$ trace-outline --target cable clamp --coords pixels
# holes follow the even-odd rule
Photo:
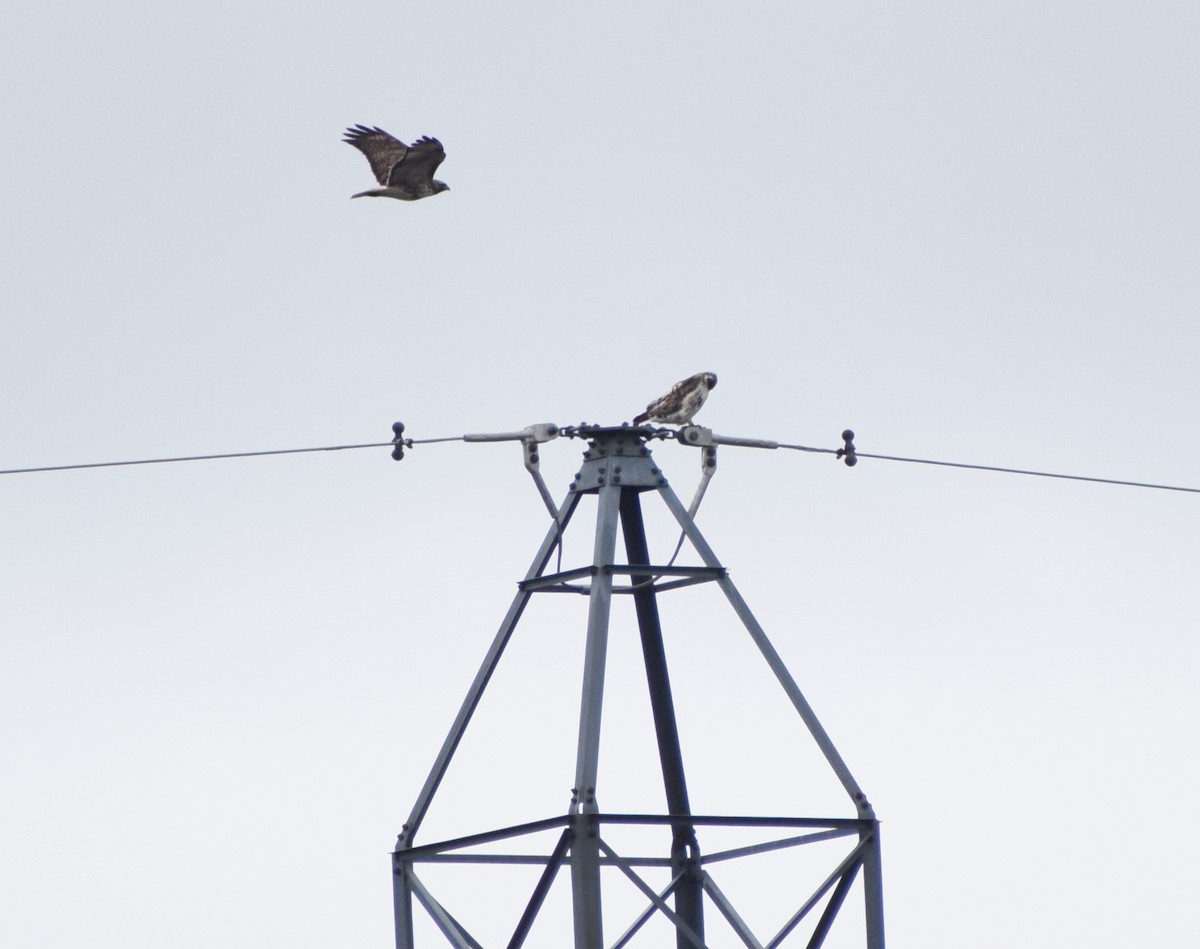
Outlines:
[[[522,433],[527,441],[539,443],[545,442],[556,439],[560,434],[560,427],[553,423],[541,423],[532,425],[524,429]]]
[[[691,446],[702,447],[714,445],[714,438],[712,430],[702,426],[689,424],[679,429],[676,436],[677,440]]]

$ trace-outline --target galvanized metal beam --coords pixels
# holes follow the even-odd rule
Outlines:
[[[855,879],[861,863],[857,863],[851,866],[842,877],[835,888],[810,938],[807,949],[820,949]]]
[[[518,591],[466,696],[397,841],[397,851],[410,847],[472,716],[513,632],[531,596],[530,592]],[[393,895],[396,949],[415,949],[412,922],[412,877],[405,866],[393,867]],[[563,503],[527,573],[526,579],[532,579],[544,571],[565,528],[579,503],[581,497],[572,491]]]
[[[407,864],[393,866],[393,901],[395,936],[397,949],[415,949],[415,937],[413,929],[412,890],[410,879],[411,866]]]
[[[704,934],[702,875],[700,871],[700,852],[694,826],[687,818],[691,813],[684,766],[656,597],[650,565],[649,553],[639,496],[635,490],[627,489],[621,494],[620,515],[633,588],[634,604],[639,628],[668,812],[673,817],[671,854],[673,874],[681,879],[675,891],[675,911],[703,941]],[[678,949],[687,949],[691,942],[680,930],[677,934]]]
[[[777,827],[848,828],[854,831],[871,830],[872,821],[859,818],[827,818],[780,816],[722,815],[691,815],[691,822],[697,826],[748,827]],[[605,823],[632,825],[643,825],[670,824],[672,819],[669,815],[616,813],[601,813],[599,819]]]
[[[430,854],[439,854],[447,851],[485,844],[516,837],[523,836],[559,827],[566,827],[569,823],[569,817],[565,815],[557,815],[553,817],[512,826],[432,843],[416,847],[406,848],[395,855],[397,859],[412,862],[423,860]]]
[[[589,603],[576,765],[573,834],[571,853],[574,934],[575,949],[603,949],[598,829],[593,818],[598,811],[596,791],[608,635],[612,593],[612,573],[604,568],[613,564],[620,499],[622,488],[601,478],[592,563],[597,572],[592,581]]]
[[[531,596],[530,592],[518,590],[464,700],[398,840],[398,848],[410,846],[421,824],[479,701]],[[550,528],[524,579],[531,580],[543,572],[559,539],[561,531],[568,523],[580,500],[578,493],[571,492],[560,508],[555,522]]]
[[[418,860],[405,861],[415,863],[473,865],[487,865],[544,866],[552,861],[549,855],[501,854],[485,854],[436,854],[423,857]],[[632,866],[670,868],[673,864],[669,857],[647,857],[628,858]],[[609,865],[602,855],[599,860],[601,866]]]
[[[702,937],[683,919],[666,904],[643,879],[634,872],[628,863],[601,839],[598,843],[601,851],[614,862],[621,871],[651,902],[656,909],[671,920],[679,934],[686,938],[685,946],[695,949],[708,949]]]
[[[874,815],[867,797],[858,784],[778,653],[730,578],[726,574],[717,581],[737,615],[751,636],[858,811],[860,817],[873,819]],[[662,484],[658,490],[671,512],[706,565],[720,568],[720,562],[668,484]]]
[[[657,905],[652,901],[635,919],[634,921],[610,949],[621,949],[628,944],[642,927],[657,911]],[[676,877],[662,890],[657,894],[660,901],[664,901],[673,891],[680,879]],[[627,864],[631,866],[638,865],[632,860],[626,860]]]
[[[765,949],[755,936],[709,873],[704,872],[704,888],[714,903],[738,936],[749,949]]]
[[[508,944],[507,949],[521,949],[528,934],[569,848],[571,841],[571,830],[563,831],[534,890],[523,914]]]
[[[863,878],[866,913],[866,927],[867,949],[885,949],[881,847],[879,825],[876,820],[869,832],[869,839],[863,858]],[[864,830],[863,835],[865,839],[868,833]]]
[[[410,883],[412,890],[443,934],[455,949],[482,949],[482,947],[448,911],[431,895],[427,889],[415,875],[410,875]]]
[[[855,831],[850,829],[835,829],[826,831],[803,835],[755,844],[704,855],[701,863],[706,867],[713,864],[743,857],[855,835]]]
[[[823,881],[767,945],[765,949],[777,949],[792,931],[819,902],[823,896],[851,870],[856,872],[866,846],[865,842],[860,842]]]
[[[636,568],[638,575],[644,578],[637,583],[627,586],[614,586],[613,594],[632,594],[642,585],[653,586],[657,592],[677,587],[716,580],[726,572],[722,569],[714,569],[707,567],[682,567],[670,565],[654,565],[644,573],[641,567]],[[590,596],[590,584],[573,584],[568,581],[595,576],[597,572],[591,565],[540,576],[528,581],[520,581],[520,590],[559,593],[568,592]],[[616,576],[632,574],[635,568],[623,565],[613,565],[605,569]],[[663,584],[657,582],[664,576],[679,577],[683,579]]]

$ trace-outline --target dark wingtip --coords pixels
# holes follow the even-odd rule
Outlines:
[[[356,125],[347,127],[344,133],[343,141],[353,144],[363,136],[375,133],[379,133],[388,134],[377,128],[371,128],[361,124]]]

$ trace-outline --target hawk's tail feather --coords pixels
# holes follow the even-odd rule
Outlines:
[[[648,421],[650,417],[648,413],[643,413],[634,417],[633,421],[633,425],[640,425]]]

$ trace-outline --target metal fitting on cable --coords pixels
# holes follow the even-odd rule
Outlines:
[[[857,464],[857,456],[855,447],[853,441],[855,434],[852,430],[847,429],[842,432],[842,437],[844,441],[844,447],[838,450],[836,454],[838,458],[842,458],[846,466],[852,467]]]

